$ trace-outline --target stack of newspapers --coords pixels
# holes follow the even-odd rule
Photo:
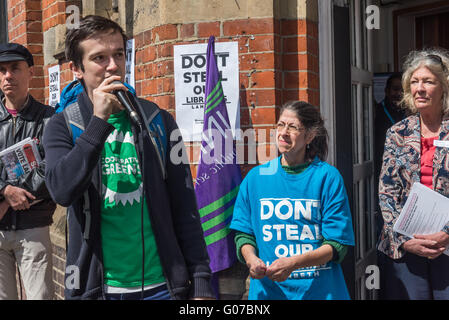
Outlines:
[[[8,177],[9,180],[13,180],[18,178],[22,175],[31,172],[32,169],[38,167],[42,161],[42,160],[38,151],[37,144],[35,140],[29,137],[0,152],[0,159],[7,171]]]

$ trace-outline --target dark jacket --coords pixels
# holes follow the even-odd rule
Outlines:
[[[108,135],[113,131],[114,127],[105,121],[92,115],[93,107],[87,95],[83,91],[78,97],[81,113],[86,125],[85,131],[79,136],[74,146],[62,113],[56,114],[50,122],[43,139],[47,157],[46,181],[53,199],[62,206],[68,206],[69,243],[67,253],[67,266],[76,265],[80,275],[79,288],[65,287],[65,299],[103,299],[104,295],[101,232],[101,153]],[[213,297],[210,286],[210,271],[207,250],[202,234],[190,170],[188,163],[180,164],[171,163],[169,155],[174,146],[183,146],[182,137],[168,142],[166,167],[167,171],[167,180],[163,179],[155,150],[147,135],[143,135],[143,184],[151,222],[164,274],[172,297],[178,299],[203,296]],[[83,194],[87,189],[89,194],[91,215],[90,231],[87,237],[83,237],[86,220],[83,211]],[[168,112],[161,110],[168,138],[178,126]],[[135,134],[136,140],[141,142],[142,134]],[[150,102],[139,98],[143,107]],[[140,150],[136,141],[136,149]],[[67,273],[67,278],[73,274]]]
[[[29,174],[24,174],[17,179],[13,180],[8,179],[7,173],[2,162],[0,160],[0,190],[4,189],[8,184],[23,188],[32,193],[38,199],[44,199],[29,208],[31,209],[16,212],[11,207],[0,222],[0,230],[17,230],[48,226],[52,223],[52,215],[57,205],[52,201],[45,185],[45,180],[44,176],[45,168],[45,160],[38,168],[34,168]],[[29,94],[29,98],[21,112],[19,112],[15,118],[7,111],[3,103],[0,103],[0,151],[1,151],[29,137],[42,141],[44,128],[54,113],[54,109],[49,106],[39,103]],[[40,142],[38,146],[41,157],[44,159],[44,151]],[[5,200],[2,194],[0,200]]]
[[[406,117],[406,111],[395,106],[391,103],[387,97],[380,103],[375,105],[374,118],[374,153],[375,175],[375,179],[378,180],[380,174],[382,163],[382,157],[384,150],[385,139],[387,130],[391,127],[396,123],[402,120]]]

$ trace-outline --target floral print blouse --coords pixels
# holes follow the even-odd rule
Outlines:
[[[406,253],[400,246],[410,238],[393,231],[393,226],[401,211],[407,199],[410,189],[414,182],[420,182],[421,168],[421,142],[419,114],[415,114],[408,117],[392,126],[387,132],[384,149],[382,168],[379,180],[379,198],[384,224],[378,244],[378,250],[382,252],[393,259],[399,259]],[[436,147],[433,160],[433,164],[432,185],[434,190],[449,198],[449,147]],[[441,126],[441,130],[439,136],[439,140],[449,141],[449,116],[444,116]],[[449,221],[442,231],[449,233]]]

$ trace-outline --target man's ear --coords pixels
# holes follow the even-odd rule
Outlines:
[[[33,78],[34,74],[34,66],[30,66],[32,67],[29,67],[29,75],[30,79]]]
[[[68,65],[74,75],[77,79],[82,79],[83,77],[81,68],[75,66],[75,65],[72,60],[71,62],[70,60],[69,65]]]

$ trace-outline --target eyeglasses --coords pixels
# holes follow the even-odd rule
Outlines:
[[[447,72],[447,68],[442,59],[439,55],[431,54],[430,54],[426,56],[426,57],[441,65],[443,71]]]
[[[298,127],[294,125],[290,124],[288,124],[288,125],[282,122],[278,122],[280,123],[277,123],[276,127],[278,131],[282,131],[285,128],[287,128],[287,133],[292,133],[297,134],[306,129],[304,128]]]

